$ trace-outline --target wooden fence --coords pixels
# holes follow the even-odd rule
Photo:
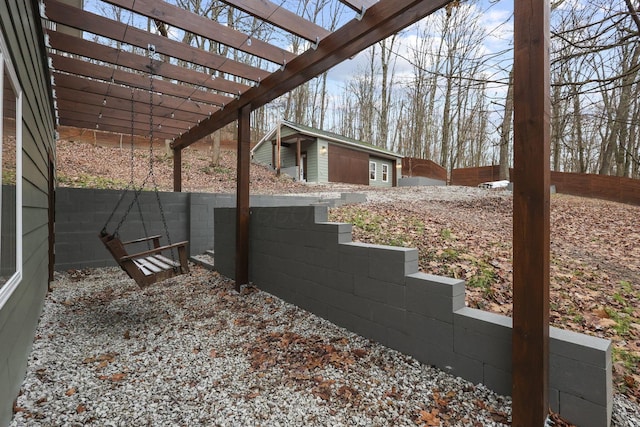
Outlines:
[[[404,157],[402,160],[402,176],[411,177],[424,177],[443,181],[447,182],[447,172],[445,168],[430,160],[408,157]]]
[[[609,200],[629,204],[640,205],[640,180],[622,177],[592,174],[587,174],[560,172],[551,171],[550,181],[558,193]],[[484,167],[453,169],[451,176],[451,185],[476,186],[481,183],[498,180],[499,172],[499,166],[486,166]],[[510,178],[513,182],[513,169],[510,169]]]
[[[499,180],[499,165],[493,166],[478,167],[466,168],[461,168],[452,170],[451,175],[451,185],[470,186],[476,186],[481,183]]]

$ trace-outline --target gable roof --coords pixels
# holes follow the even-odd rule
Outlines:
[[[390,150],[376,146],[372,144],[361,141],[331,132],[296,123],[290,121],[282,120],[279,124],[272,128],[256,145],[251,151],[254,152],[263,144],[267,141],[271,141],[275,137],[278,126],[287,127],[303,135],[315,138],[321,138],[332,143],[359,150],[369,152],[377,156],[385,158],[401,159],[403,156]]]

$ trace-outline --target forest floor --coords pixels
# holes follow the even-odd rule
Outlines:
[[[367,203],[331,209],[330,220],[353,223],[353,240],[418,248],[421,271],[467,280],[466,302],[468,306],[506,315],[512,313],[512,197],[508,191],[482,190],[456,191],[453,186],[449,197],[429,197],[420,189],[406,187],[382,190],[359,186],[308,185],[294,181],[285,176],[277,177],[265,168],[251,165],[251,194],[289,194],[351,191],[367,193]],[[558,194],[551,197],[550,321],[553,326],[609,339],[613,342],[613,372],[615,389],[637,403],[640,399],[640,243],[640,207]],[[132,162],[130,149],[62,141],[57,145],[58,184],[71,187],[124,188],[130,180],[132,164],[134,168],[134,182],[141,183],[149,173],[149,150],[134,150]],[[212,165],[209,149],[189,149],[183,151],[183,191],[235,193],[235,151],[223,151],[218,165]],[[153,175],[160,190],[172,190],[172,161],[163,150],[155,150]],[[468,192],[479,192],[481,197],[464,197]]]

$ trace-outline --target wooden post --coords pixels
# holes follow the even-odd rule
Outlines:
[[[238,292],[241,286],[249,283],[249,226],[250,216],[249,205],[250,139],[250,122],[251,104],[243,106],[239,111],[238,116],[238,135],[237,158],[237,187],[236,226],[236,246],[235,287]]]
[[[179,147],[173,149],[173,188],[174,192],[181,192],[182,188],[181,172],[182,170],[182,149]]]
[[[278,122],[278,126],[276,130],[276,175],[280,177],[281,169],[281,122]]]
[[[297,181],[302,181],[301,160],[301,138],[297,136],[296,143],[296,166],[298,167],[297,174]]]
[[[513,279],[512,406],[513,426],[543,426],[548,413],[549,301],[550,221],[550,137],[549,2],[545,0],[519,0],[514,3],[514,174],[513,213]]]

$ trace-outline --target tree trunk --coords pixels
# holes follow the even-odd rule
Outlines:
[[[509,155],[509,145],[511,130],[514,105],[513,100],[513,70],[511,70],[509,74],[507,94],[505,104],[505,111],[502,123],[499,152],[499,163],[500,161],[499,176],[500,181],[509,179],[510,156]]]

